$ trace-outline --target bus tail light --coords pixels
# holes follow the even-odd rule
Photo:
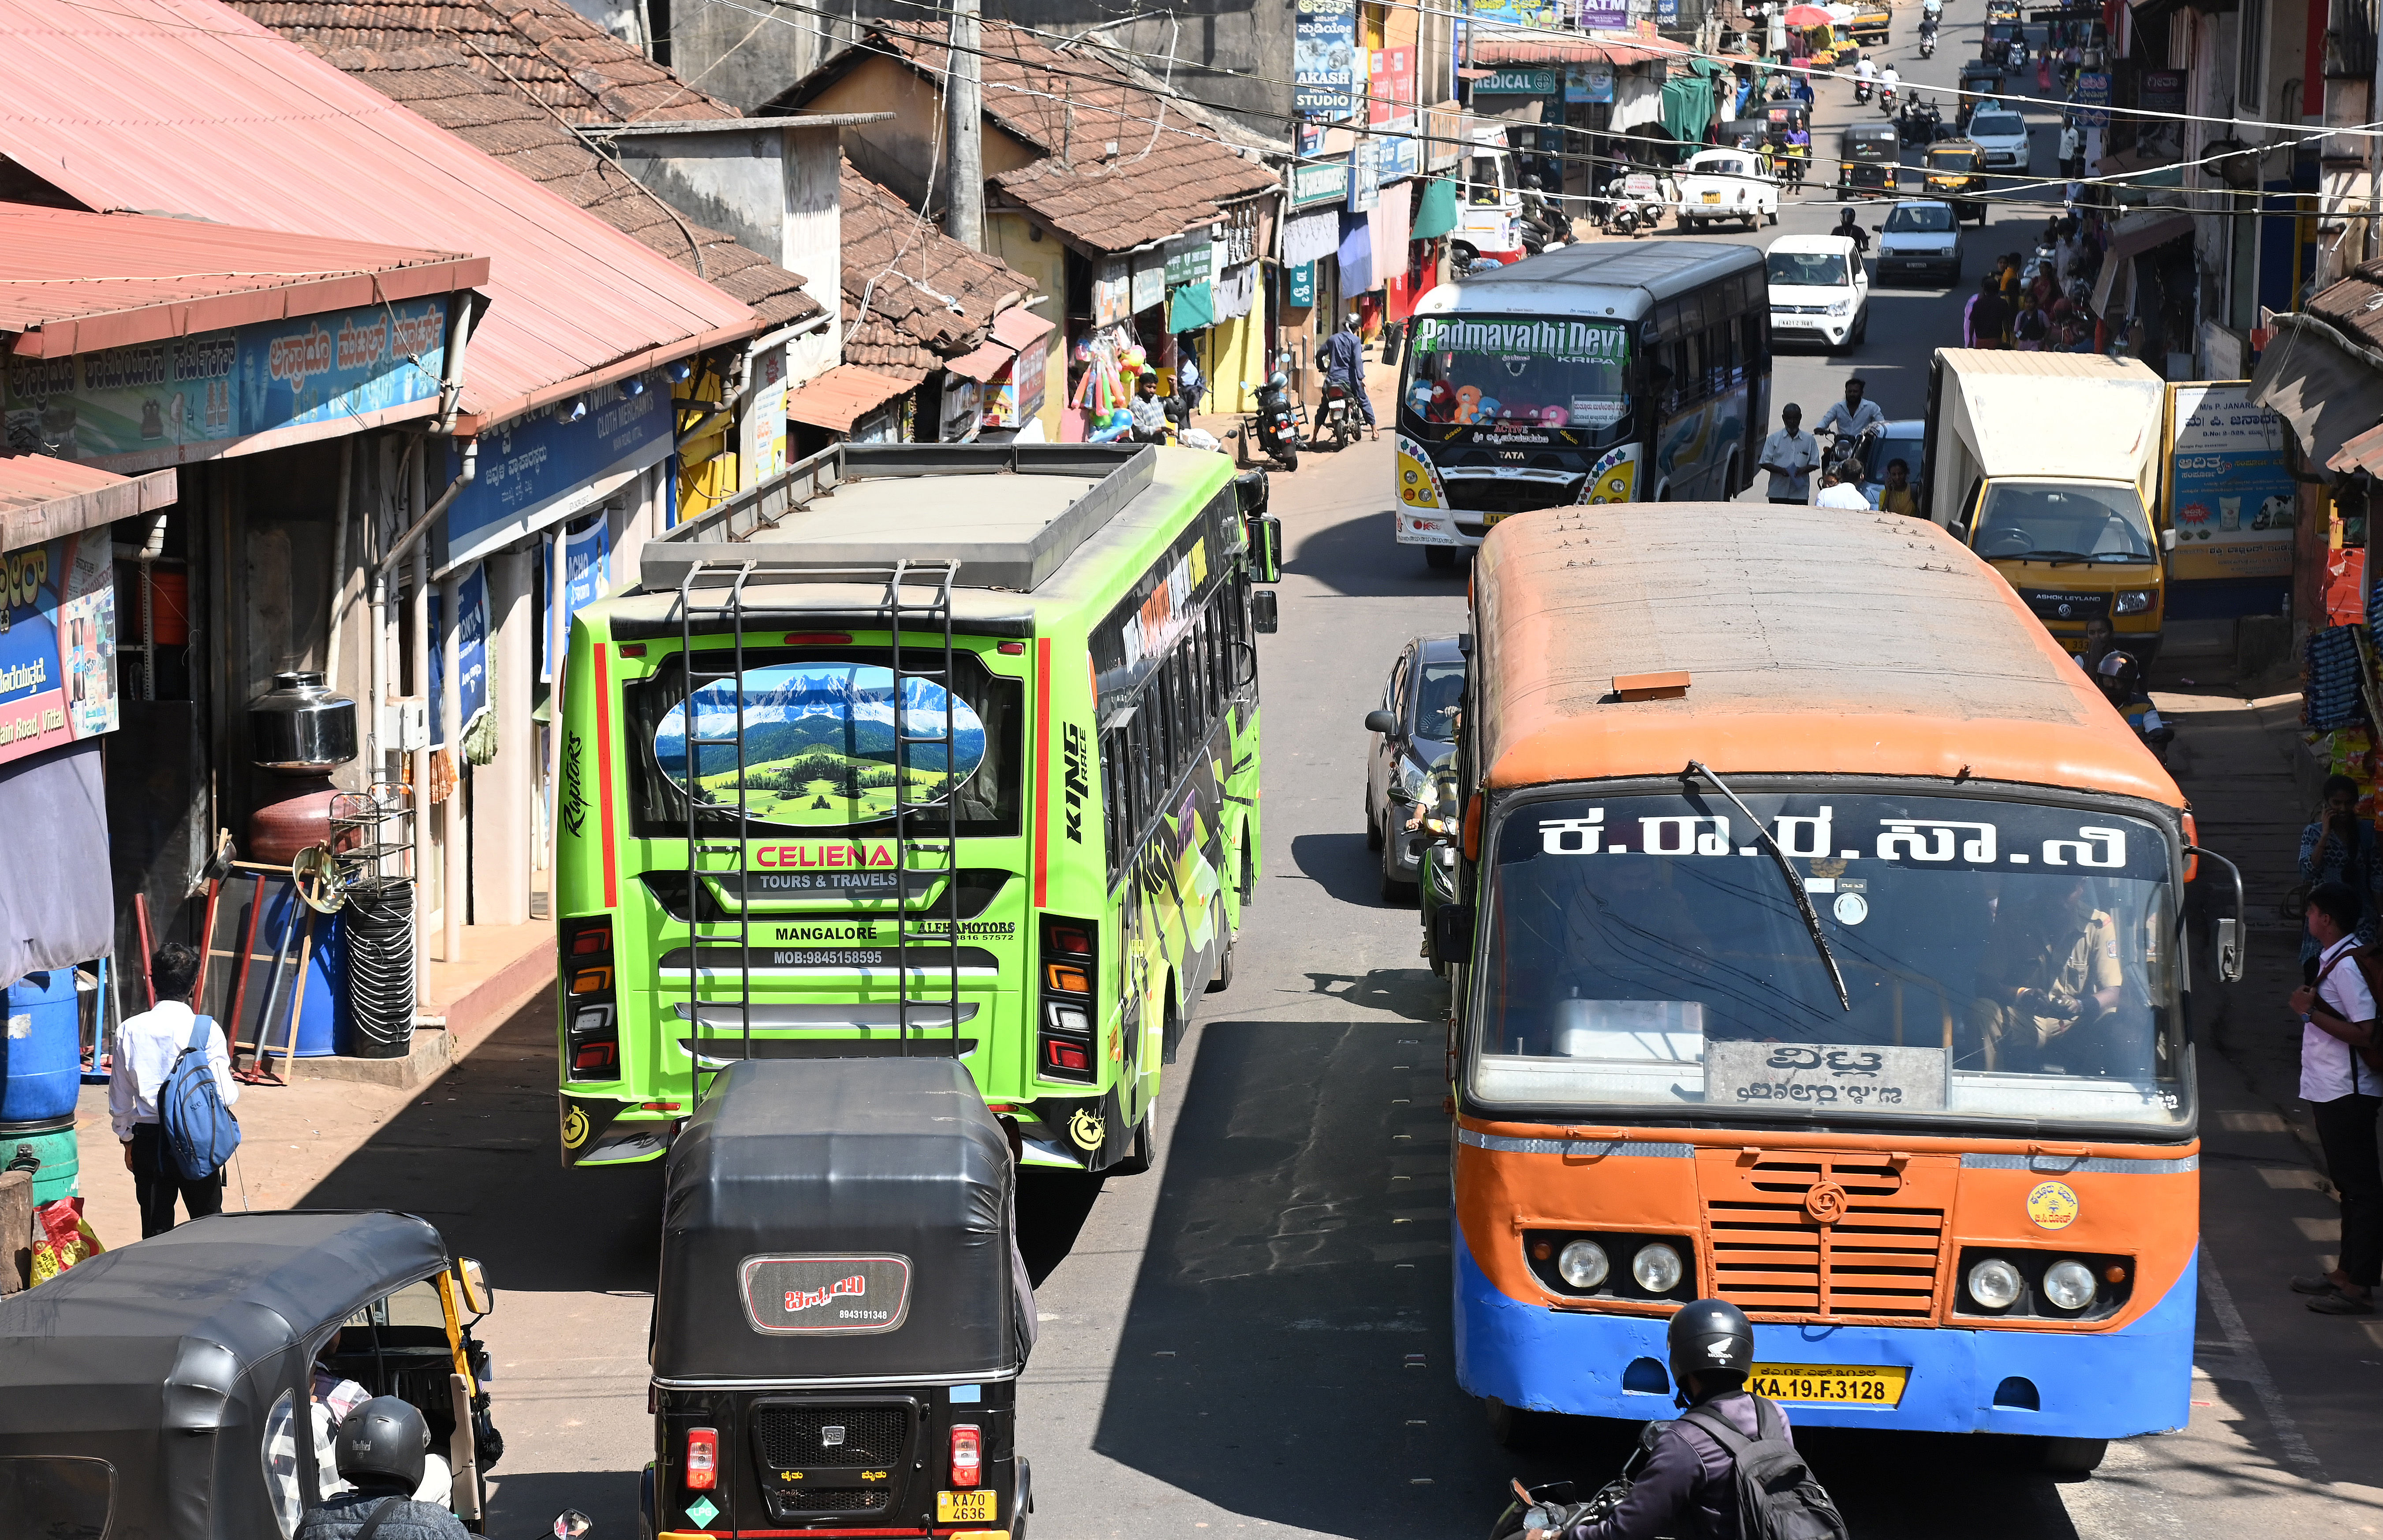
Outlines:
[[[1047,915],[1041,919],[1039,960],[1041,967],[1041,1025],[1037,1077],[1047,1079],[1087,1084],[1096,1080],[1094,986],[1098,976],[1097,930],[1091,922]]]
[[[982,1460],[981,1428],[975,1425],[956,1425],[951,1429],[950,1458],[950,1485],[956,1488],[974,1488],[980,1485]]]
[[[576,1081],[613,1080],[622,1076],[616,1003],[616,980],[610,916],[565,920],[560,939],[562,974],[565,989],[565,1027],[564,1063],[566,1079]]]
[[[684,1485],[689,1490],[708,1490],[716,1487],[718,1438],[717,1429],[705,1427],[689,1429],[687,1437]]]

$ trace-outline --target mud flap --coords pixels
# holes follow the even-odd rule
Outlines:
[[[1099,1172],[1123,1158],[1131,1149],[1133,1129],[1123,1116],[1117,1092],[1114,1089],[1096,1098],[1043,1097],[1030,1103],[1043,1125],[1043,1141],[1083,1162],[1088,1170]]]
[[[558,1092],[558,1109],[562,1154],[564,1167],[636,1164],[660,1158],[667,1152],[673,1125],[666,1122],[640,1122],[616,1128],[613,1122],[630,1104],[617,1101],[576,1098]]]

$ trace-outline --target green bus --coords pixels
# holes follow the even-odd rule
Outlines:
[[[566,659],[554,886],[559,943],[559,1108],[565,1164],[622,1164],[659,1158],[717,1071],[740,1059],[949,1054],[967,1064],[989,1105],[1019,1125],[1026,1164],[1130,1173],[1147,1167],[1158,1084],[1201,992],[1223,987],[1257,868],[1260,722],[1255,634],[1273,628],[1279,527],[1265,511],[1266,481],[1215,454],[1149,445],[836,446],[641,547],[637,587],[576,612]]]

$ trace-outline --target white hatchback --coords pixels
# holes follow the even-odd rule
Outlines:
[[[1860,254],[1850,239],[1836,235],[1788,235],[1776,238],[1767,249],[1766,262],[1772,335],[1774,344],[1806,340],[1821,343],[1833,352],[1842,351],[1865,339],[1870,279]]]
[[[1971,118],[1966,137],[1979,146],[1985,168],[2007,167],[2026,171],[2031,161],[2031,137],[2028,125],[2020,115],[1998,103],[1981,106]]]
[[[1779,182],[1765,173],[1761,157],[1743,150],[1722,148],[1706,150],[1689,158],[1673,173],[1677,191],[1676,216],[1682,230],[1695,229],[1723,221],[1742,221],[1746,229],[1753,230],[1764,220],[1776,225],[1779,198]]]

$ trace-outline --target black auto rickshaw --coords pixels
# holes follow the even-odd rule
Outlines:
[[[1850,125],[1842,137],[1838,190],[1840,202],[1858,195],[1895,194],[1901,160],[1901,142],[1897,129],[1890,123]]]
[[[1963,139],[1943,140],[1926,148],[1923,187],[1927,197],[1943,200],[1953,207],[1956,222],[1969,218],[1982,227],[1987,217],[1987,179],[1982,171],[1982,153],[1975,143]]]
[[[1979,98],[1997,95],[2003,91],[2004,70],[1999,64],[1984,59],[1965,61],[1961,70],[1959,88],[1961,94],[1957,122],[1965,128]]]
[[[1016,1450],[1016,1384],[1034,1336],[1032,1293],[1014,1244],[1012,1144],[962,1066],[947,1057],[744,1061],[727,1067],[673,1145],[666,1172],[661,1258],[651,1344],[656,1451],[645,1495],[647,1533],[673,1540],[829,1527],[841,1533],[1014,1540],[1031,1507],[1029,1464]]]
[[[96,1540],[288,1540],[321,1486],[315,1440],[329,1414],[315,1401],[317,1374],[408,1400],[422,1411],[452,1480],[447,1497],[468,1529],[480,1529],[486,1470],[502,1449],[489,1415],[487,1355],[470,1331],[492,1302],[477,1263],[452,1260],[433,1226],[405,1214],[289,1212],[213,1215],[91,1259],[0,1303],[0,1534]]]

